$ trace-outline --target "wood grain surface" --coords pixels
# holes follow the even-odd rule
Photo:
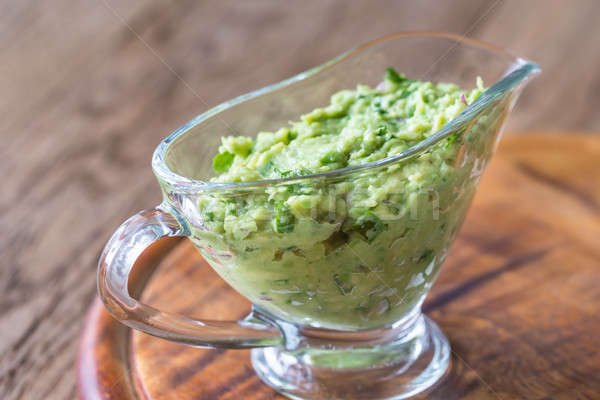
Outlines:
[[[507,139],[486,174],[464,227],[424,307],[448,336],[453,349],[452,368],[447,378],[422,399],[600,399],[600,322],[599,316],[600,292],[600,249],[597,244],[600,233],[600,182],[597,175],[600,156],[600,140],[596,138],[531,136],[526,138]],[[275,392],[259,381],[251,366],[247,350],[210,350],[190,348],[126,329],[112,319],[98,300],[92,307],[84,337],[79,368],[81,399],[261,399],[280,398]],[[163,309],[197,317],[224,319],[239,319],[248,313],[250,304],[219,278],[188,241],[158,243],[135,268],[143,268],[164,257],[141,297],[144,301]]]
[[[392,32],[420,29],[450,31],[498,43],[540,63],[545,72],[527,88],[509,121],[511,131],[600,131],[600,49],[598,45],[600,1],[519,0],[381,1],[328,0],[313,2],[264,0],[242,1],[56,0],[49,2],[25,0],[0,2],[0,89],[0,170],[3,174],[0,208],[0,399],[73,399],[76,394],[75,360],[84,317],[96,293],[95,270],[99,251],[119,223],[138,210],[156,205],[161,195],[149,166],[153,148],[171,131],[204,110],[234,96],[293,75],[326,60],[355,45]],[[581,190],[566,207],[555,210],[563,218],[597,201],[591,194]],[[595,237],[583,227],[591,218],[584,218],[568,234],[593,245]],[[543,175],[533,170],[541,188],[561,187],[550,169]],[[566,182],[561,190],[568,194],[576,183]],[[529,185],[520,193],[528,196]]]

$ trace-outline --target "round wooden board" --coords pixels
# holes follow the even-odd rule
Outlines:
[[[442,328],[450,340],[453,350],[453,365],[448,377],[426,396],[431,399],[593,399],[600,394],[600,245],[600,140],[594,137],[527,136],[506,138],[486,173],[469,216],[445,266],[425,305],[425,310]],[[265,399],[280,398],[275,392],[259,381],[251,366],[247,350],[209,350],[187,347],[129,330],[111,318],[97,299],[91,309],[82,339],[78,369],[80,398],[85,399]],[[164,240],[148,250],[135,268],[141,281],[158,265],[141,297],[151,305],[193,316],[217,319],[241,318],[249,311],[249,303],[227,286],[185,240]]]

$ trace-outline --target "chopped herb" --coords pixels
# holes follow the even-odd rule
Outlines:
[[[294,131],[290,130],[288,130],[287,135],[284,140],[284,143],[287,144],[294,140],[298,137],[298,133]]]
[[[397,84],[402,82],[407,79],[403,76],[397,73],[393,68],[390,67],[386,69],[385,74],[385,80]]]
[[[387,126],[383,125],[379,125],[376,130],[376,134],[377,136],[381,136],[386,134],[388,133],[388,129]]]
[[[449,135],[447,139],[447,142],[445,148],[449,148],[457,139],[458,138],[458,134],[456,133],[452,133],[454,134]]]
[[[335,151],[331,151],[326,154],[320,160],[321,164],[325,165],[334,163],[345,164],[346,160],[346,156],[343,154],[339,152]]]
[[[286,178],[303,176],[311,174],[311,171],[303,168],[296,170],[291,170],[280,172],[276,167],[272,167],[274,168],[274,172],[278,173],[281,178]],[[297,183],[287,185],[287,191],[292,194],[309,194],[313,191],[309,185]]]
[[[383,109],[380,102],[375,102],[374,101],[373,106],[376,112],[382,115],[387,113],[387,111]]]
[[[295,194],[302,194],[302,191],[303,185],[299,184],[290,184],[292,185],[288,185],[287,188],[288,193]]]
[[[281,174],[280,170],[276,167],[272,161],[268,161],[265,165],[260,168],[259,168],[258,172],[264,177],[264,176],[268,176],[272,172],[278,175],[282,175]]]
[[[215,156],[213,160],[213,168],[215,172],[219,173],[223,173],[227,171],[231,166],[234,160],[235,155],[231,153],[226,151],[227,152],[220,153]]]
[[[225,210],[227,215],[240,215],[244,213],[245,213],[245,202],[243,201],[238,201],[238,200],[234,198],[230,198],[225,200]]]
[[[296,218],[292,213],[289,207],[286,203],[282,202],[277,202],[274,207],[275,215],[273,222],[273,227],[275,232],[280,233],[288,233],[293,231],[295,226]]]
[[[372,242],[380,233],[388,229],[388,225],[384,223],[379,217],[370,211],[358,217],[354,224],[354,228],[362,234],[366,238],[368,242]]]
[[[394,215],[398,215],[400,213],[400,209],[401,209],[400,203],[393,202],[389,200],[383,200],[382,203],[386,205]]]
[[[298,170],[291,170],[280,172],[281,177],[284,178],[299,176],[303,176],[311,174],[311,171],[310,171],[306,169],[302,168]]]
[[[412,94],[412,91],[411,91],[406,88],[403,88],[399,97],[400,99],[404,99],[408,97],[408,96]]]

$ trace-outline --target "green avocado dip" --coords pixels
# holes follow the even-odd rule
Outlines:
[[[198,204],[200,227],[193,230],[192,240],[211,265],[227,282],[261,308],[294,323],[341,330],[368,329],[392,324],[419,306],[432,283],[469,206],[477,179],[472,176],[474,159],[469,166],[460,154],[467,134],[463,131],[447,137],[416,156],[406,160],[338,176],[299,179],[242,190],[212,193],[200,196]],[[260,132],[255,138],[243,136],[224,137],[212,164],[216,174],[212,182],[242,182],[297,177],[364,164],[395,155],[415,145],[434,133],[463,110],[485,90],[479,78],[475,89],[466,92],[453,84],[424,82],[408,79],[389,68],[377,89],[363,85],[334,94],[329,105],[316,109],[275,132]],[[470,129],[470,135],[488,129],[484,121]]]

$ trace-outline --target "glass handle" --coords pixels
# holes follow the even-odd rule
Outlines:
[[[158,337],[177,342],[200,347],[244,348],[273,346],[283,343],[283,337],[279,329],[256,318],[239,321],[196,320],[177,314],[158,310],[131,297],[128,286],[129,277],[136,260],[145,249],[162,237],[187,236],[187,232],[183,229],[173,214],[165,211],[159,207],[143,211],[131,217],[118,228],[106,245],[99,260],[98,269],[98,288],[100,296],[109,312],[117,319],[128,326]]]

